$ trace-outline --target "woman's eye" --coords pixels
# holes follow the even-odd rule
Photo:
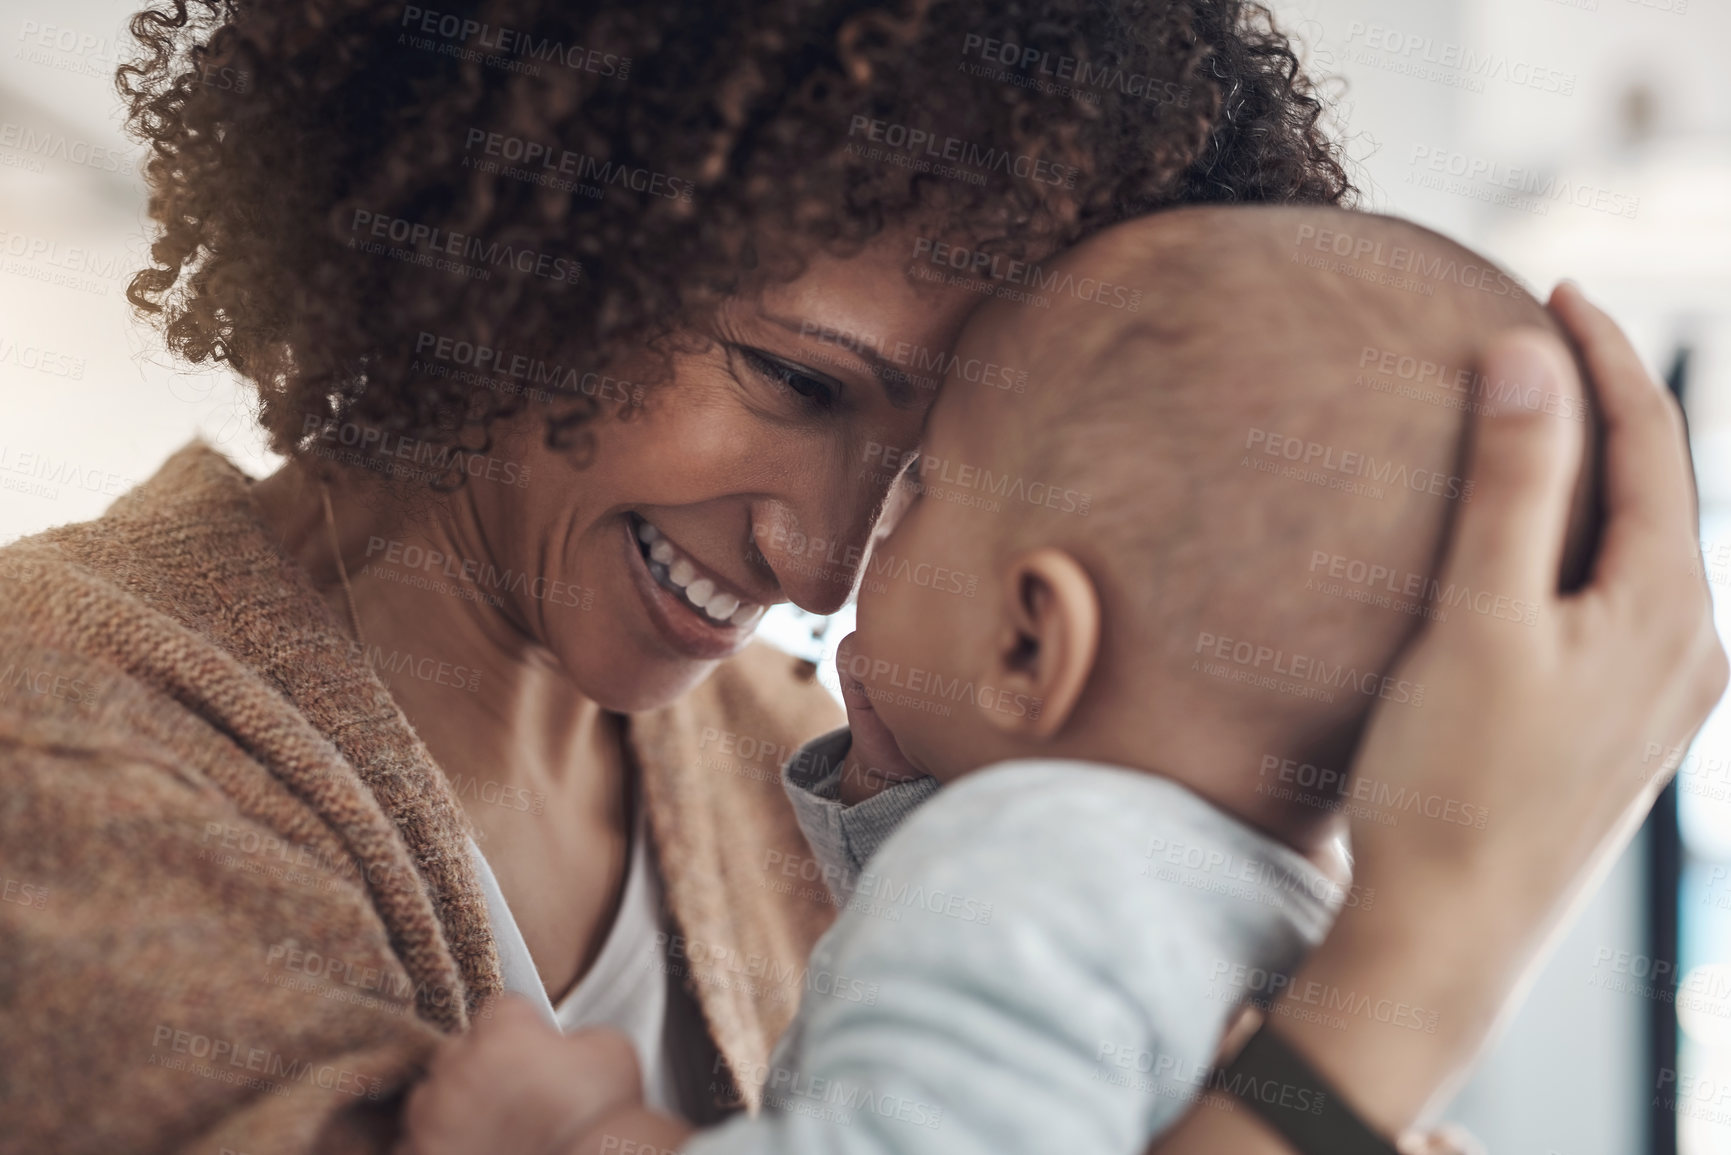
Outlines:
[[[837,399],[837,391],[831,384],[811,376],[788,364],[750,348],[742,348],[740,352],[754,372],[805,399],[816,408],[832,409]]]

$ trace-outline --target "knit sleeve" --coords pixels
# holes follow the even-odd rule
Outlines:
[[[369,883],[316,823],[286,834],[249,819],[238,801],[143,742],[124,750],[23,742],[15,735],[0,739],[0,1085],[0,1152],[387,1152],[394,1141],[399,1097],[441,1035],[416,1014],[418,997],[367,898]]]

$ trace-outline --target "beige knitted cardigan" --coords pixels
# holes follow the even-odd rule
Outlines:
[[[468,826],[444,776],[303,572],[278,552],[257,514],[246,477],[211,448],[194,442],[96,521],[58,528],[0,549],[0,1152],[368,1152],[389,1150],[401,1095],[431,1047],[501,985],[497,957],[465,837]],[[796,1005],[807,953],[834,913],[814,888],[786,887],[780,867],[808,854],[775,776],[774,755],[840,723],[839,711],[803,663],[756,644],[672,707],[628,718],[628,749],[639,770],[669,906],[687,947],[677,951],[716,1045],[750,1106],[772,1044]],[[763,752],[759,760],[715,757],[721,746]]]

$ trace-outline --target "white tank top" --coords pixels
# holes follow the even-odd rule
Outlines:
[[[667,983],[659,880],[649,855],[642,807],[637,805],[628,854],[627,875],[618,912],[597,959],[555,1008],[540,980],[517,923],[479,846],[470,841],[501,965],[504,990],[526,997],[549,1023],[564,1033],[603,1025],[620,1031],[634,1042],[644,1076],[645,1105],[664,1114],[680,1114],[663,1029],[667,1012]]]

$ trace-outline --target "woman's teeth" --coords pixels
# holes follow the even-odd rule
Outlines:
[[[685,556],[652,525],[645,521],[638,521],[636,537],[644,548],[650,571],[657,581],[681,594],[690,605],[700,610],[715,623],[729,623],[737,627],[749,627],[763,614],[764,606],[742,601],[734,595],[718,590],[713,580],[698,576],[700,571],[692,560]]]

